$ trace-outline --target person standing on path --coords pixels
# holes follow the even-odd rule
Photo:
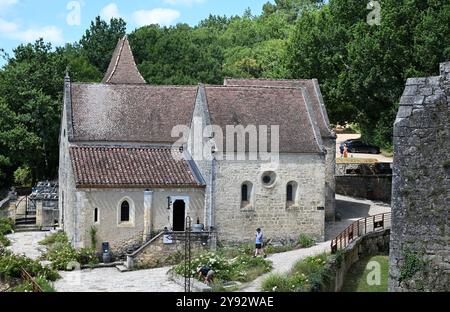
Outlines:
[[[257,256],[262,254],[263,253],[263,249],[264,237],[261,229],[259,227],[256,231],[256,237],[255,244],[256,242],[255,256],[253,257],[257,257]],[[264,259],[266,257],[265,253],[264,255]]]

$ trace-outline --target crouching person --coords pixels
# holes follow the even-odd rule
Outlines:
[[[198,271],[199,276],[204,282],[206,285],[210,285],[213,282],[215,273],[213,270],[208,267],[205,266],[203,267],[198,268],[197,273]]]

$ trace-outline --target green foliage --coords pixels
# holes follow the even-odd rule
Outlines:
[[[331,275],[330,268],[328,264],[329,259],[327,254],[322,254],[320,255],[306,258],[297,262],[288,274],[273,274],[265,279],[262,284],[262,288],[264,291],[275,292],[313,292],[323,290]]]
[[[198,277],[197,270],[202,267],[208,267],[214,271],[216,279],[223,281],[240,281],[244,282],[253,280],[258,276],[271,270],[271,263],[263,258],[259,257],[254,258],[247,255],[240,255],[232,259],[228,259],[223,256],[216,253],[203,253],[192,259],[190,269],[188,273],[192,277]],[[185,263],[183,262],[174,268],[175,272],[184,276],[185,274]]]
[[[125,35],[126,31],[126,22],[120,18],[119,19],[113,18],[109,22],[103,21],[98,15],[93,22],[92,20],[90,27],[81,38],[80,43],[82,55],[86,57],[90,64],[96,67],[101,73],[105,73],[111,60],[114,49],[119,39]]]
[[[5,247],[10,245],[10,241],[8,239],[5,235],[12,233],[12,232],[14,228],[14,223],[12,219],[3,217],[0,217],[0,245],[6,246]]]
[[[74,249],[68,240],[68,239],[65,233],[58,233],[47,236],[42,242],[41,240],[40,244],[47,245],[47,250],[43,257],[45,259],[52,262],[52,267],[58,270],[73,270],[72,264],[77,263],[83,265],[91,264],[89,265],[97,264],[99,260],[98,259],[95,252],[92,248],[83,248],[79,250]]]
[[[46,236],[43,240],[38,243],[41,245],[45,245],[49,246],[54,244],[55,243],[68,243],[68,239],[65,233],[61,232],[57,232]]]
[[[16,185],[23,186],[30,186],[31,184],[32,175],[31,174],[31,169],[27,166],[20,166],[14,173],[14,183],[15,181]]]
[[[299,236],[298,243],[301,248],[308,248],[315,245],[315,239],[312,237],[306,234],[301,233]]]
[[[95,250],[97,245],[97,231],[98,231],[96,227],[95,226],[91,226],[90,231],[91,247],[91,248]]]
[[[27,271],[32,277],[36,277],[40,276],[48,280],[53,281],[59,278],[58,272],[48,267],[42,266],[37,260],[33,260],[24,256],[19,256],[12,253],[8,251],[5,251],[0,254],[0,275],[7,279],[14,278],[21,278],[21,268]]]
[[[389,261],[389,256],[372,256],[370,257],[366,257],[361,259],[357,262],[350,268],[346,274],[341,292],[388,292]],[[374,261],[380,264],[381,273],[380,280],[380,285],[369,285],[368,280],[368,275],[371,271],[369,266],[368,270],[367,264]]]
[[[414,252],[408,249],[407,248],[404,252],[404,260],[403,264],[400,269],[400,275],[399,279],[400,281],[404,281],[409,279],[413,277],[416,273],[422,272],[425,268],[426,263],[423,259],[423,255],[422,253]]]
[[[52,284],[48,280],[41,276],[37,276],[39,277],[35,278],[35,282],[40,286],[44,293],[45,292],[56,292]],[[28,281],[23,281],[22,283],[16,286],[12,289],[12,292],[33,292],[33,285]]]
[[[0,217],[0,235],[6,235],[12,233],[12,232],[14,228],[14,223],[12,219],[10,218]]]

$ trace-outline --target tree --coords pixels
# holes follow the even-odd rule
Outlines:
[[[118,40],[126,34],[126,24],[124,20],[120,18],[112,18],[109,22],[109,24],[101,19],[98,15],[91,23],[91,26],[85,33],[81,39],[80,44],[82,48],[82,53],[90,63],[98,69],[102,73],[106,72],[113,53]]]

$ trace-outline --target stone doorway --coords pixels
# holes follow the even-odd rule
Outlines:
[[[179,200],[174,201],[173,208],[173,231],[184,231],[185,229],[185,222],[186,208],[186,204],[184,200]]]

